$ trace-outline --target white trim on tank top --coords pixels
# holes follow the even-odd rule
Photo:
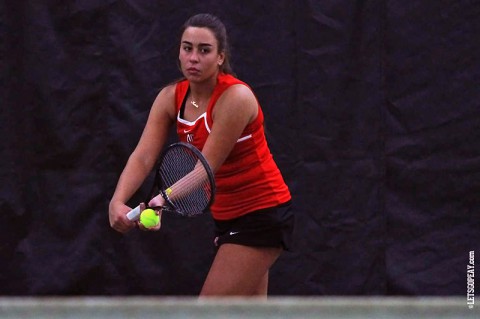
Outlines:
[[[211,131],[211,129],[208,124],[206,115],[207,113],[205,112],[200,115],[197,119],[192,122],[193,121],[188,121],[180,117],[180,112],[178,112],[177,117],[177,121],[185,125],[190,126],[194,126],[197,122],[199,120],[202,118],[203,118],[205,125],[206,128],[209,134]],[[250,134],[239,138],[236,143],[241,142],[247,140],[251,138],[252,138],[252,134]]]

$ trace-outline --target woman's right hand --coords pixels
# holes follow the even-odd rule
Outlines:
[[[117,231],[121,233],[125,233],[132,229],[136,227],[136,223],[134,221],[130,221],[126,216],[128,212],[132,209],[123,203],[119,201],[111,201],[109,207],[109,216],[110,226]]]

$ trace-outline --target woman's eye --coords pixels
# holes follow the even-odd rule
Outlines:
[[[191,51],[192,48],[189,46],[185,46],[184,45],[183,50],[188,52]]]

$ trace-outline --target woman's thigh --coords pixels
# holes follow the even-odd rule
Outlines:
[[[273,264],[282,252],[282,248],[266,247],[252,247],[228,243],[220,246],[208,274],[200,295],[202,296],[215,295],[253,295],[266,294],[268,282],[268,270]]]

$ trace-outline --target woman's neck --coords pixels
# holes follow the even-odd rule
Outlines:
[[[213,77],[207,81],[201,82],[190,82],[190,93],[193,99],[198,100],[204,100],[209,99],[217,83],[217,76]]]

